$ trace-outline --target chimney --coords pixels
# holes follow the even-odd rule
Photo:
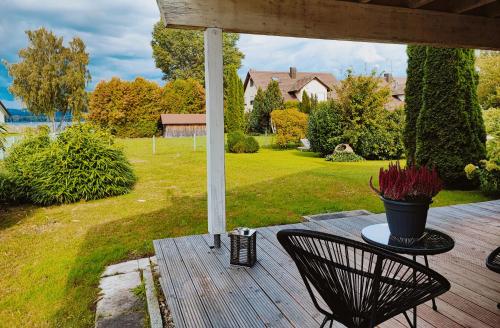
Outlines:
[[[386,82],[389,82],[387,83],[391,82],[392,78],[392,74],[390,73],[384,73],[384,75],[383,75]]]
[[[295,67],[290,67],[290,71],[289,76],[290,74],[291,79],[296,79],[297,77],[297,68]]]

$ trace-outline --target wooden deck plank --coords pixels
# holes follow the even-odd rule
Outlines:
[[[209,250],[210,236],[204,235],[158,240],[154,242],[161,274],[160,282],[167,299],[176,327],[318,327],[323,318],[313,305],[294,263],[277,241],[276,232],[282,229],[293,228],[320,230],[360,241],[360,230],[367,225],[385,222],[385,214],[365,216],[258,228],[257,250],[258,262],[253,268],[234,267],[229,264],[229,245],[227,236],[222,236],[222,249]],[[486,256],[492,249],[500,244],[500,200],[479,203],[458,205],[430,209],[428,226],[449,233],[456,241],[455,249],[447,253],[429,257],[430,266],[448,278],[451,283],[451,290],[438,298],[438,312],[432,310],[429,301],[418,308],[419,327],[473,327],[483,328],[500,327],[500,310],[495,306],[500,300],[500,276],[486,269],[484,262]],[[384,328],[397,328],[408,327],[404,316],[400,315],[380,325]],[[333,327],[343,327],[339,323]]]
[[[158,266],[161,273],[159,280],[166,299],[167,304],[174,317],[176,317],[176,327],[186,327],[183,314],[180,308],[180,304],[177,297],[173,284],[174,280],[172,276],[171,276],[167,267],[167,263],[168,259],[164,256],[163,251],[161,246],[163,242],[160,240],[155,240],[154,245]]]
[[[242,327],[250,327],[247,322],[239,315],[238,311],[233,312],[228,302],[233,298],[228,295],[225,297],[220,297],[218,286],[220,279],[212,279],[208,268],[204,266],[197,254],[192,249],[191,243],[188,241],[191,237],[183,237],[175,239],[176,245],[188,271],[194,286],[204,307],[208,312],[217,314],[209,316],[211,323],[213,327],[221,327],[230,328],[236,325]],[[249,314],[248,309],[244,307],[244,303],[238,305]]]
[[[263,322],[266,327],[275,327],[279,328],[284,327],[289,327],[290,323],[283,314],[262,290],[260,287],[254,280],[246,268],[231,266],[227,260],[229,257],[229,250],[224,247],[211,250],[211,255],[215,257],[218,261],[219,265],[223,267],[237,286],[241,293],[252,306],[257,313],[262,318]],[[210,236],[204,235],[202,236],[193,236],[194,239],[203,238],[208,248],[208,245]],[[238,292],[233,290],[230,292]]]
[[[290,291],[283,288],[283,286],[278,282],[279,278],[271,275],[269,273],[263,266],[263,264],[259,260],[252,269],[252,275],[257,283],[262,289],[273,301],[295,327],[313,327],[318,326],[321,321],[318,322],[314,317],[318,317],[316,312],[312,313],[307,312],[298,301],[291,296]],[[229,242],[227,236],[221,236],[222,244],[229,250]],[[306,301],[305,297],[303,300]]]
[[[207,314],[196,291],[192,281],[175,244],[174,239],[165,239],[160,241],[161,249],[164,255],[164,259],[174,287],[177,298],[176,300],[179,304],[180,310],[184,318],[184,321],[187,327],[212,327],[211,323]]]

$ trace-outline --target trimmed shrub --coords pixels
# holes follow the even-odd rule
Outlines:
[[[247,136],[241,131],[235,131],[228,134],[227,139],[227,143],[228,151],[232,153],[256,153],[259,149],[259,145],[255,138],[251,136]]]
[[[405,111],[406,117],[404,129],[404,142],[406,150],[407,163],[411,164],[415,162],[416,141],[417,121],[422,105],[423,77],[426,58],[427,47],[418,45],[409,45],[407,48],[408,61],[406,86],[405,91]]]
[[[427,58],[424,73],[423,104],[417,122],[416,151],[415,157],[417,165],[426,165],[430,167],[436,167],[447,188],[467,188],[472,186],[466,179],[464,168],[468,163],[477,165],[480,160],[486,158],[485,145],[485,136],[483,123],[479,113],[480,109],[477,101],[476,86],[477,79],[474,73],[473,55],[472,50],[427,47]]]
[[[280,110],[276,110],[271,113],[271,120],[276,132],[276,143],[279,147],[284,148],[288,147],[290,145],[294,145],[300,142],[300,139],[305,137],[307,128],[308,115],[300,112],[295,108],[289,108],[291,109]]]
[[[339,162],[355,162],[362,161],[365,159],[364,158],[354,153],[348,152],[336,152],[334,153],[325,157],[326,161]]]
[[[159,122],[157,121],[138,120],[138,121],[130,123],[126,125],[114,127],[111,131],[112,134],[119,137],[132,138],[151,137],[154,135],[159,135],[160,131],[159,126]]]
[[[307,138],[309,139],[311,146],[311,150],[320,153],[322,157],[332,153],[338,144],[343,143],[343,132],[341,124],[341,118],[338,106],[334,101],[329,101],[320,103],[315,111],[313,111],[309,117],[307,132]]]
[[[236,67],[229,71],[228,76],[226,80],[225,97],[225,107],[224,118],[225,128],[226,132],[230,132],[234,131],[243,130],[245,125],[244,114],[244,93],[243,84],[237,73]]]
[[[66,129],[54,141],[50,141],[48,134],[44,131],[28,136],[13,147],[6,160],[6,168],[16,186],[21,190],[23,197],[36,204],[44,205],[76,202],[82,200],[90,200],[128,193],[132,188],[136,180],[131,166],[120,149],[113,145],[113,141],[110,135],[89,125],[76,125]]]

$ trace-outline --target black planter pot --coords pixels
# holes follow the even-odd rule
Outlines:
[[[390,230],[392,236],[404,238],[419,238],[424,234],[427,217],[429,207],[432,201],[424,202],[410,202],[389,200],[381,197],[384,203],[389,230]]]

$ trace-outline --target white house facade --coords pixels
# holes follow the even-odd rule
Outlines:
[[[316,96],[320,102],[328,99],[329,92],[332,92],[334,86],[337,82],[334,76],[330,73],[310,72],[298,72],[295,67],[290,67],[289,72],[278,72],[250,70],[247,74],[244,84],[244,89],[245,111],[248,112],[253,109],[253,104],[258,88],[265,90],[270,82],[274,81],[278,82],[280,90],[285,101],[301,101],[304,92],[311,96]]]

